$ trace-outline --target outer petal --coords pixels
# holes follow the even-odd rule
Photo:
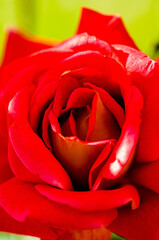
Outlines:
[[[109,159],[106,162],[104,166],[98,176],[93,187],[94,190],[101,187],[105,187],[111,185],[117,181],[122,176],[123,176],[130,166],[132,162],[134,153],[139,136],[140,125],[141,121],[141,114],[143,106],[143,100],[142,96],[140,92],[136,87],[132,86],[131,87],[130,96],[129,101],[126,107],[126,116],[124,124],[122,128],[121,136],[120,137],[113,151],[110,155]]]
[[[13,217],[18,221],[25,222],[27,219],[30,220],[41,223],[47,226],[58,228],[68,229],[81,230],[99,228],[106,226],[114,220],[117,215],[116,209],[112,209],[103,211],[91,211],[93,212],[80,211],[71,207],[66,206],[66,205],[53,202],[42,196],[36,191],[33,184],[24,183],[17,180],[13,178],[0,186],[0,205]]]
[[[120,207],[129,203],[131,203],[132,210],[138,207],[139,205],[139,196],[137,191],[136,188],[131,185],[126,185],[120,188],[111,190],[88,191],[79,191],[81,192],[75,191],[65,191],[41,184],[37,184],[36,188],[41,194],[45,196],[49,199],[58,203],[59,203],[73,207],[82,211],[93,211],[106,210]]]
[[[24,165],[18,157],[15,152],[13,148],[11,143],[9,141],[8,148],[8,158],[10,166],[13,172],[17,178],[23,181],[31,182],[35,182],[38,183],[43,181],[37,176],[31,173]]]
[[[132,48],[119,45],[114,45],[114,47],[118,53],[119,58],[124,62],[125,62],[125,66],[127,70],[130,74],[133,84],[138,87],[143,95],[144,99],[143,118],[141,125],[139,142],[138,147],[137,156],[136,154],[137,161],[143,162],[152,161],[159,159],[159,149],[158,145],[159,141],[159,113],[158,108],[159,96],[158,91],[159,93],[159,83],[158,79],[159,73],[159,63],[150,59],[144,54]],[[125,56],[125,60],[123,60]]]
[[[27,235],[43,238],[47,239],[48,240],[54,240],[58,239],[58,234],[56,230],[54,232],[54,229],[49,227],[48,225],[41,224],[38,222],[33,221],[31,220],[27,220],[24,222],[20,222],[16,220],[11,217],[0,207],[0,231],[13,233]]]
[[[158,229],[159,221],[159,198],[158,194],[156,194],[144,188],[142,188],[141,190],[140,188],[141,203],[139,208],[134,211],[131,211],[128,207],[120,208],[119,211],[119,215],[118,217],[109,227],[110,230],[130,240],[142,240],[140,239],[148,240],[152,239],[154,240],[158,240],[159,232],[159,227]]]
[[[8,161],[8,141],[7,126],[7,122],[6,113],[2,99],[0,97],[0,184],[6,180],[7,180],[14,175],[13,174],[11,171]]]
[[[80,24],[77,32],[80,33],[86,32],[87,33],[105,41],[112,44],[115,43],[122,44],[130,46],[134,48],[137,48],[135,44],[127,32],[121,19],[120,16],[116,15],[112,16],[108,15],[104,15],[96,12],[89,9],[84,8],[82,12],[82,14]]]
[[[55,48],[51,48],[49,49],[45,49],[23,58],[17,59],[1,69],[0,75],[1,79],[0,86],[2,90],[1,91],[0,95],[5,96],[5,98],[8,101],[14,96],[16,92],[27,85],[30,85],[31,83],[38,84],[38,80],[42,80],[39,77],[40,75],[50,68],[53,67],[56,69],[56,73],[59,72],[59,63],[65,58],[71,55],[73,51],[74,50],[66,50],[68,49],[63,50]]]
[[[76,35],[57,45],[57,47],[59,47],[63,49],[65,48],[70,49],[70,48],[74,50],[76,52],[88,50],[90,50],[98,51],[102,54],[108,57],[111,57],[113,54],[111,46],[108,43],[97,38],[93,35],[94,36],[90,36],[86,33],[81,33],[83,34]]]
[[[17,94],[14,98],[10,101],[8,109],[10,121],[9,122],[9,134],[12,145],[16,153],[23,163],[29,170],[32,173],[39,176],[43,180],[52,185],[52,184],[57,186],[61,188],[68,189],[72,188],[72,184],[70,179],[66,172],[60,164],[46,147],[42,141],[32,130],[27,120],[28,116],[29,100],[30,94],[29,89],[26,88],[19,92]]]
[[[120,89],[122,85],[128,84],[129,80],[130,80],[125,70],[121,64],[120,64],[114,59],[101,54],[100,52],[91,50],[86,50],[88,51],[83,51],[75,53],[70,56],[65,58],[61,63],[60,65],[63,71],[64,72],[70,70],[70,75],[74,72],[75,74],[75,70],[80,69],[82,70],[87,69],[90,71],[91,67],[94,72],[94,76],[93,76],[87,72],[87,78],[83,73],[83,78],[80,79],[80,83],[83,84],[89,82],[97,86],[102,88],[115,98],[120,99],[121,97],[121,89]],[[95,74],[95,70],[97,70],[96,72]],[[78,71],[76,74],[78,75]],[[116,69],[116,71],[113,70]]]
[[[159,194],[159,160],[156,160],[156,161],[140,164],[136,164],[136,166],[134,166],[129,174],[130,179],[136,184],[139,184]]]
[[[17,58],[25,56],[37,51],[48,48],[52,47],[55,44],[46,44],[35,41],[35,39],[30,39],[19,32],[15,30],[12,30],[8,32],[8,38],[7,36],[6,46],[3,59],[3,63],[2,64],[3,66],[7,64]]]

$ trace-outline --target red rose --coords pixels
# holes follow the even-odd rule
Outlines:
[[[118,16],[105,16],[84,8],[77,35],[63,42],[49,46],[30,41],[13,32],[9,34],[3,65],[1,69],[0,128],[1,145],[0,152],[0,206],[0,230],[36,236],[47,239],[70,239],[76,236],[76,230],[83,230],[107,227],[112,231],[129,239],[158,239],[159,207],[159,177],[159,119],[158,96],[159,86],[158,82],[159,70],[159,64],[138,50],[126,31],[121,20]],[[106,235],[104,228],[100,233],[99,239]]]

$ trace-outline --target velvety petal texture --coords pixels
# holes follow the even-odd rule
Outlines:
[[[155,193],[143,188],[140,189],[140,194],[142,203],[139,208],[134,211],[130,213],[130,210],[126,207],[123,208],[119,210],[119,215],[117,219],[110,225],[109,230],[114,231],[118,234],[128,239],[132,239],[137,240],[144,239],[146,240],[153,239],[157,240],[159,232],[158,233],[159,215],[158,207],[157,207],[159,199],[158,194]]]
[[[30,39],[30,38],[25,36],[16,29],[11,29],[13,30],[8,31],[8,36],[6,41],[6,45],[5,52],[3,60],[3,66],[16,59],[17,58],[25,56],[37,51],[48,48],[54,45],[53,43],[47,44],[41,43],[40,38],[38,42],[38,39]]]
[[[95,240],[99,239],[110,240],[112,231],[130,240],[150,239],[158,240],[158,234],[159,214],[158,210],[159,200],[159,113],[158,109],[159,97],[159,85],[158,81],[159,71],[159,63],[139,51],[127,32],[120,17],[104,15],[88,9],[83,9],[77,34],[57,44],[41,43],[16,31],[9,31],[3,61],[0,71],[0,231],[4,231],[40,237],[43,240]]]
[[[117,215],[116,209],[110,209],[102,211],[101,210],[95,211],[80,211],[74,208],[66,206],[60,203],[54,202],[47,199],[38,193],[35,189],[34,184],[25,183],[21,182],[14,178],[13,178],[0,186],[0,203],[3,208],[14,218],[19,221],[23,222],[28,219],[45,224],[52,227],[58,228],[62,227],[64,229],[73,229],[77,230],[88,229],[100,228],[108,225],[112,222]],[[19,198],[17,198],[17,193],[19,196],[19,192],[21,193]]]
[[[113,15],[115,16],[107,15],[103,15],[89,9],[84,8],[82,11],[82,15],[78,30],[78,33],[85,32],[89,34],[89,35],[93,35],[100,39],[112,44],[115,43],[121,44],[135,48],[136,48],[136,46],[132,39],[130,37],[125,28],[121,19],[119,15]]]

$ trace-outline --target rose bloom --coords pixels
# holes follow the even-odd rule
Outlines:
[[[106,16],[84,8],[78,30],[76,35],[58,44],[44,44],[28,39],[13,31],[9,33],[2,65],[0,79],[0,206],[0,230],[15,233],[37,236],[44,240],[59,239],[111,239],[109,230],[131,240],[148,239],[158,240],[159,232],[158,228],[159,220],[159,80],[159,63],[140,52],[126,31],[119,16]]]

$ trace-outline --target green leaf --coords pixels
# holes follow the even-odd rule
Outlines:
[[[25,236],[13,234],[1,233],[0,234],[0,240],[41,240],[38,238],[31,237],[29,236]]]
[[[113,233],[111,239],[112,240],[126,240],[126,239]]]

